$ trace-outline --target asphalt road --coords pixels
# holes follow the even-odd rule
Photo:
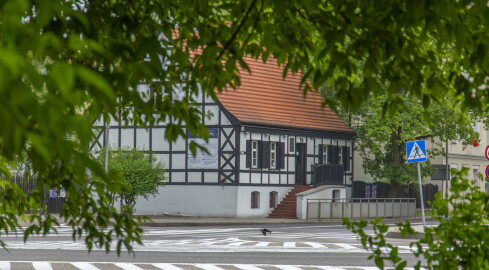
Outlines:
[[[31,237],[28,243],[24,244],[21,237],[2,237],[11,251],[0,251],[0,261],[6,261],[11,262],[11,269],[17,269],[12,262],[48,262],[53,265],[66,262],[115,263],[131,263],[131,267],[126,269],[145,269],[146,264],[190,264],[231,265],[229,269],[236,269],[234,265],[279,265],[300,266],[292,269],[303,269],[307,266],[357,266],[361,267],[376,266],[373,262],[367,259],[369,253],[362,249],[357,237],[341,225],[299,224],[301,225],[270,225],[266,228],[273,232],[265,237],[260,231],[261,226],[233,226],[145,228],[144,246],[135,246],[135,254],[128,254],[123,251],[119,257],[113,249],[109,254],[96,249],[89,254],[83,242],[72,242],[70,228],[61,228],[58,235],[50,235],[46,237]],[[408,266],[413,266],[417,260],[410,254],[409,247],[410,240],[394,239],[389,242],[400,247],[401,257],[408,259]],[[184,267],[180,269],[227,269],[222,267],[218,268],[202,268],[194,266],[188,268]],[[105,264],[92,269],[122,269],[120,268],[105,268]],[[55,269],[56,267],[46,268],[34,267],[34,269]],[[254,266],[248,269],[267,269]],[[80,270],[85,268],[77,266]],[[140,268],[131,268],[135,266]]]

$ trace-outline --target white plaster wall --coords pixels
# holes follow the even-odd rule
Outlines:
[[[323,186],[315,189],[304,192],[297,194],[297,217],[300,219],[307,219],[307,199],[332,199],[333,190],[340,190],[340,195],[339,199],[345,199],[347,194],[345,186]]]
[[[230,187],[226,186],[223,187],[219,185],[214,186],[194,185],[167,185],[159,188],[159,195],[147,201],[143,199],[138,199],[135,206],[136,210],[135,214],[140,215],[164,215],[162,214],[177,215],[179,213],[184,216],[220,217],[236,217],[237,202],[236,197],[237,197],[238,187],[234,186]]]
[[[275,191],[278,193],[278,203],[283,199],[292,188],[293,187],[267,186],[239,186],[237,194],[237,217],[243,218],[252,217],[265,217],[269,215],[273,208],[269,208],[269,196],[270,192]],[[260,193],[259,208],[251,209],[251,193],[255,191],[261,192]]]

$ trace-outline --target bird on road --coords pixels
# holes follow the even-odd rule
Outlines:
[[[273,232],[265,228],[264,228],[262,229],[261,230],[261,231],[264,237],[265,236],[266,236],[267,233],[271,234]]]

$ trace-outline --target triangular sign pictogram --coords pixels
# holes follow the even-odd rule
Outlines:
[[[414,144],[408,158],[409,160],[418,159],[426,158],[425,154],[422,151],[416,142],[414,142]]]

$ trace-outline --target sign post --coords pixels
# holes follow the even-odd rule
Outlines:
[[[420,141],[406,142],[407,158],[408,163],[417,163],[418,176],[420,191],[420,196],[422,212],[423,225],[423,229],[425,232],[426,223],[425,221],[424,202],[422,187],[421,175],[420,170],[420,162],[426,161],[427,159],[426,145],[424,140],[418,140]]]

